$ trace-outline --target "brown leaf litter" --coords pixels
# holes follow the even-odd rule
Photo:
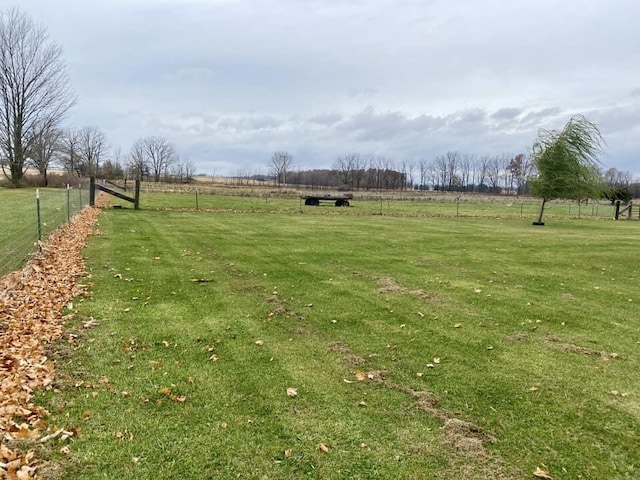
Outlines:
[[[36,479],[37,475],[38,461],[32,451],[22,454],[9,447],[13,441],[22,439],[31,440],[41,438],[46,429],[44,418],[49,414],[45,409],[32,403],[33,390],[51,388],[55,372],[55,365],[46,355],[47,349],[63,336],[62,311],[75,296],[87,295],[87,287],[79,284],[76,280],[86,274],[81,252],[87,238],[93,231],[99,212],[96,208],[86,208],[65,225],[56,230],[22,269],[0,278],[0,438],[0,478]]]

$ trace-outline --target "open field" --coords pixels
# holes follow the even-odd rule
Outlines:
[[[68,339],[57,351],[57,390],[39,394],[39,399],[53,414],[49,425],[80,430],[67,456],[58,452],[59,446],[38,455],[63,464],[66,470],[48,465],[50,478],[197,479],[387,478],[484,479],[531,478],[537,467],[556,478],[617,479],[640,477],[640,385],[636,379],[640,358],[639,223],[554,219],[545,228],[533,227],[529,219],[470,219],[348,214],[357,209],[326,209],[331,215],[241,213],[111,210],[102,213],[100,231],[87,248],[94,297],[75,304]],[[89,318],[98,323],[92,328],[82,328]]]
[[[38,225],[36,191],[32,188],[16,189],[0,188],[0,276],[19,268],[37,248],[38,234]],[[69,198],[65,189],[39,189],[40,195],[41,232],[43,240],[54,230],[67,220],[67,214],[73,215],[84,205],[89,204],[88,192],[76,189],[69,190]]]
[[[305,206],[300,197],[308,192],[294,190],[281,192],[265,190],[207,190],[196,193],[192,187],[181,187],[165,191],[146,190],[141,197],[141,208],[176,208],[189,209],[289,213],[305,212],[310,213],[350,215],[375,215],[467,217],[478,218],[537,218],[540,201],[529,197],[522,198],[478,195],[471,194],[461,195],[427,192],[420,194],[414,192],[404,193],[385,193],[363,192],[356,193],[348,209],[335,208],[331,203],[323,203],[318,207]],[[576,202],[554,201],[548,203],[545,209],[545,217],[611,219],[614,215],[614,207],[605,201],[580,205]]]

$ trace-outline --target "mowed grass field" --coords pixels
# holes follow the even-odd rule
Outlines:
[[[0,188],[0,276],[20,268],[28,258],[30,254],[37,250],[38,234],[38,215],[36,193],[36,189],[30,188],[18,189]],[[67,221],[67,214],[72,215],[89,203],[88,191],[73,189],[68,192],[63,189],[43,188],[39,189],[40,197],[40,232],[44,241],[51,232]]]
[[[533,227],[530,219],[481,219],[352,214],[353,209],[314,209],[315,214],[233,211],[223,213],[140,210],[105,210],[100,218],[100,235],[91,238],[86,252],[93,297],[76,303],[68,320],[69,335],[56,352],[58,380],[54,391],[39,393],[38,400],[52,412],[49,425],[79,430],[65,456],[55,444],[38,454],[52,461],[40,470],[44,478],[198,479],[391,478],[424,479],[531,479],[537,467],[555,478],[609,479],[640,478],[640,362],[639,222],[549,219],[545,227]]]
[[[381,215],[476,218],[527,218],[536,219],[539,211],[540,200],[528,197],[515,197],[485,196],[474,194],[437,193],[427,192],[404,197],[397,193],[360,192],[355,194],[349,209],[337,208],[332,203],[323,201],[319,207],[305,206],[302,198],[292,198],[293,192],[288,192],[286,196],[279,196],[267,190],[259,191],[246,190],[243,196],[238,191],[236,195],[221,195],[191,192],[173,193],[144,192],[141,197],[141,207],[148,209],[181,209],[236,212],[240,211],[282,213],[296,213],[303,212],[319,214],[364,215]],[[584,204],[559,200],[549,202],[545,209],[545,218],[565,218],[612,219],[616,210],[611,204],[603,201]],[[308,191],[299,193],[306,196]]]

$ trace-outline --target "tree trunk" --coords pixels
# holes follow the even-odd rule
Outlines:
[[[547,199],[543,197],[541,205],[537,222],[533,223],[536,225],[544,225],[544,223],[542,221],[544,210],[544,209]]]

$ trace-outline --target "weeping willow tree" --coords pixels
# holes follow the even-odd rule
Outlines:
[[[541,130],[532,148],[532,159],[536,173],[529,181],[531,193],[535,196],[542,199],[538,220],[535,224],[543,225],[542,221],[545,205],[548,201],[559,198],[570,199],[598,198],[602,196],[602,180],[600,172],[598,156],[602,151],[604,140],[598,127],[580,114],[571,118],[561,131],[553,130]]]

